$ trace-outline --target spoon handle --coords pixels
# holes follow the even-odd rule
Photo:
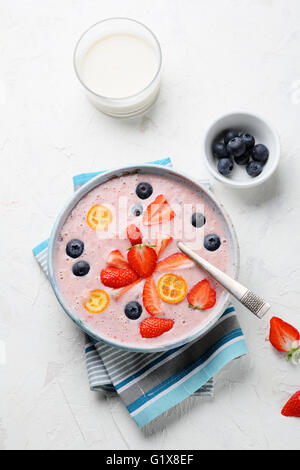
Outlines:
[[[271,306],[261,298],[238,282],[211,264],[201,257],[182,242],[178,242],[177,245],[179,249],[201,267],[227,290],[231,294],[247,308],[260,319],[267,313]]]

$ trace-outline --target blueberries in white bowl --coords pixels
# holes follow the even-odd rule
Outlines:
[[[234,162],[239,165],[247,165],[249,162],[252,154],[251,151],[246,151],[243,155],[235,157],[234,158]]]
[[[218,172],[224,176],[228,176],[232,171],[234,166],[232,160],[229,158],[220,158],[218,162]]]
[[[244,133],[240,135],[240,137],[245,144],[247,149],[248,150],[252,150],[255,145],[255,138],[251,135],[247,133]]]
[[[235,164],[242,166],[244,166],[247,173],[250,177],[255,178],[261,174],[264,166],[268,160],[269,156],[269,150],[264,144],[256,144],[256,140],[254,136],[247,132],[243,132],[241,133],[234,129],[223,131],[222,135],[222,139],[214,141],[212,148],[213,154],[217,161],[216,161],[218,172],[222,175],[228,177],[232,173]]]
[[[246,166],[246,170],[250,177],[255,177],[259,176],[262,173],[263,169],[263,167],[261,163],[260,162],[252,161]]]
[[[252,155],[253,160],[259,162],[264,165],[267,161],[269,157],[269,151],[266,146],[262,144],[259,144],[254,147]]]
[[[231,130],[233,129],[225,131],[224,136],[224,141],[225,145],[228,145],[229,141],[235,138],[236,137],[238,137],[238,132],[235,130]]]
[[[235,137],[229,141],[227,145],[227,149],[229,154],[235,157],[239,157],[245,154],[246,150],[247,150],[246,145],[240,137]]]
[[[227,147],[225,143],[223,142],[215,142],[213,146],[213,153],[216,158],[224,158],[228,156]]]

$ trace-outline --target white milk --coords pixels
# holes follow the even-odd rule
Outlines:
[[[159,58],[155,49],[147,42],[143,38],[130,34],[125,34],[121,33],[107,35],[91,45],[82,60],[81,72],[82,78],[86,86],[92,91],[97,94],[105,97],[118,99],[132,96],[142,91],[149,85],[156,75],[159,65]]]

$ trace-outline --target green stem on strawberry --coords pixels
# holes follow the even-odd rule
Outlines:
[[[298,364],[300,363],[300,346],[299,346],[291,349],[288,354],[287,360],[290,361],[290,359],[292,363],[297,365]]]
[[[155,248],[157,246],[153,244],[137,244],[135,245],[134,245],[127,249],[127,251],[129,251],[136,247],[140,248],[145,247]]]

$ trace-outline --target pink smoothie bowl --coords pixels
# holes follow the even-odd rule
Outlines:
[[[145,343],[142,347],[107,338],[91,328],[81,320],[64,299],[59,287],[55,265],[56,244],[62,228],[70,213],[81,199],[94,188],[112,179],[137,173],[159,175],[171,179],[175,182],[187,185],[198,193],[211,207],[221,223],[229,246],[229,253],[230,265],[228,274],[233,278],[237,280],[239,269],[239,247],[235,231],[232,223],[227,213],[221,203],[217,202],[212,193],[201,185],[197,180],[168,168],[157,165],[144,164],[118,168],[98,175],[78,189],[64,207],[57,218],[50,237],[48,256],[48,269],[50,282],[56,296],[64,311],[73,321],[79,328],[96,341],[101,341],[114,347],[131,351],[146,353],[151,353],[173,349],[201,337],[216,323],[223,313],[229,302],[229,293],[223,290],[221,295],[217,303],[208,319],[188,335],[177,339],[173,339],[160,346],[156,344]]]

